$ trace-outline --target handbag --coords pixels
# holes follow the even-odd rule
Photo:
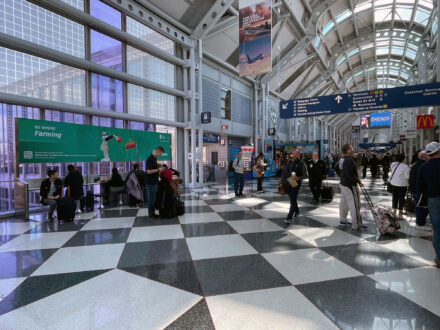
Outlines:
[[[392,186],[391,181],[397,169],[400,165],[402,163],[399,163],[393,172],[391,177],[387,182],[387,192],[392,193],[393,191],[393,184]]]
[[[298,182],[293,177],[289,177],[287,180],[287,181],[293,189],[294,188],[298,186]]]
[[[278,185],[278,193],[285,194],[287,193],[286,188],[286,186],[281,182],[279,182]]]

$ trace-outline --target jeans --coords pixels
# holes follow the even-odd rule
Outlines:
[[[426,223],[426,219],[429,213],[429,212],[428,208],[418,207],[417,208],[417,203],[420,197],[420,195],[416,193],[414,193],[412,194],[414,202],[414,207],[416,218],[416,224],[420,226],[424,226]]]
[[[257,191],[263,191],[263,185],[262,187],[263,179],[265,177],[261,176],[263,177],[259,177],[257,180]]]
[[[296,187],[291,187],[290,184],[287,183],[287,191],[290,198],[290,209],[288,214],[287,219],[291,220],[294,214],[295,212],[295,214],[299,213],[299,209],[297,201],[297,199],[301,184]]]
[[[44,199],[42,202],[43,205],[47,205],[51,208],[49,208],[49,212],[48,214],[49,218],[52,218],[53,216],[53,214],[57,206],[57,200],[49,199]]]
[[[393,186],[392,191],[392,208],[394,209],[398,209],[401,211],[403,210],[405,201],[405,197],[407,192],[407,187]]]
[[[236,197],[237,195],[241,195],[243,192],[244,185],[244,181],[243,174],[239,173],[235,173],[235,180],[234,185],[235,193]]]
[[[440,199],[436,198],[429,198],[428,201],[428,207],[433,233],[433,244],[437,259],[438,260],[440,260]]]
[[[309,183],[310,189],[313,195],[315,201],[319,201],[319,200],[321,193],[322,181],[320,180],[310,180]]]
[[[150,217],[154,215],[155,213],[155,208],[156,196],[158,189],[158,185],[146,185],[144,189],[145,189],[145,194],[144,198],[146,201],[147,202],[149,215]]]

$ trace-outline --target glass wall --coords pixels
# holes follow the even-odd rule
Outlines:
[[[89,72],[34,56],[31,50],[27,54],[0,47],[0,92],[82,106],[87,106],[107,111],[136,114],[160,119],[175,120],[175,97],[148,89],[93,72]],[[82,24],[23,0],[0,1],[0,32],[22,39],[26,41],[105,66],[115,70],[122,71],[173,88],[175,87],[175,66],[116,39],[92,28],[88,30]],[[12,105],[0,104],[0,181],[5,181],[0,184],[0,211],[13,210],[13,179],[17,176],[24,178],[43,178],[48,168],[58,168],[61,176],[66,175],[66,164],[33,164],[19,165],[20,173],[14,173],[15,153],[15,135],[14,126],[15,118],[21,117],[54,121],[151,131],[166,132],[172,134],[172,161],[168,165],[175,164],[176,156],[175,141],[176,129],[172,127],[160,126],[144,123],[58,111],[51,109],[37,109]],[[77,9],[86,11],[96,18],[126,32],[171,54],[175,54],[175,43],[169,39],[99,0],[60,0]],[[134,163],[127,162],[107,163],[74,163],[84,174],[110,174],[112,166],[118,167],[122,172],[130,170]],[[39,205],[38,191],[30,195],[32,205]],[[86,42],[90,38],[90,53],[86,54]]]

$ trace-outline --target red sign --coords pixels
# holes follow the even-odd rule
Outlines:
[[[434,127],[434,115],[418,115],[417,118],[417,129],[429,129]]]

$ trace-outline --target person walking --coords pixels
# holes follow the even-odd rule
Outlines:
[[[243,194],[244,184],[244,180],[243,176],[244,170],[244,163],[242,159],[242,153],[241,151],[236,154],[236,157],[233,163],[233,167],[235,175],[235,180],[234,185],[235,195],[236,197],[240,197],[244,196]]]
[[[41,203],[44,205],[49,205],[48,220],[53,221],[54,219],[53,214],[57,206],[57,202],[63,195],[63,185],[61,179],[59,179],[59,174],[57,170],[49,170],[47,174],[48,178],[42,181],[40,188]]]
[[[396,157],[396,162],[391,163],[391,176],[389,181],[392,186],[392,197],[393,195],[392,203],[393,213],[396,217],[397,210],[398,208],[399,212],[398,217],[403,220],[403,210],[405,201],[405,197],[407,192],[407,188],[409,184],[409,180],[410,170],[408,166],[404,163],[405,155],[399,153]]]
[[[376,178],[378,173],[379,165],[379,161],[376,155],[374,153],[373,156],[370,162],[370,169],[372,176],[372,178]]]
[[[385,185],[388,180],[389,176],[388,175],[390,167],[391,159],[388,153],[383,157],[382,161],[383,173],[382,179],[383,177],[384,185]]]
[[[360,199],[358,185],[363,188],[363,185],[358,176],[358,172],[353,158],[353,147],[349,144],[345,144],[342,148],[343,157],[339,161],[341,199],[339,208],[340,216],[340,223],[342,226],[351,225],[353,230],[364,229],[367,227],[362,224],[362,220],[360,214]],[[347,221],[347,217],[349,210],[350,212],[352,221],[351,223]]]
[[[364,153],[362,156],[362,177],[365,178],[366,178],[367,171],[368,165],[368,159],[366,155]]]
[[[293,217],[298,217],[300,212],[297,201],[298,194],[301,187],[302,180],[307,177],[307,169],[305,163],[301,159],[301,154],[299,150],[294,150],[292,154],[292,158],[288,161],[283,170],[282,177],[282,182],[287,188],[287,192],[289,196],[290,200],[290,209],[286,219],[283,221],[286,223],[291,223]],[[293,179],[296,185],[294,188],[288,181],[289,178]]]
[[[79,171],[75,170],[75,166],[71,165],[67,165],[68,173],[64,180],[64,187],[67,187],[67,197],[74,199],[76,202],[77,207],[76,212],[81,214],[81,199],[84,195],[83,182],[84,184],[83,176]]]
[[[325,162],[322,160],[320,160],[317,152],[313,152],[312,157],[307,166],[309,179],[309,184],[311,192],[312,192],[314,201],[318,204],[321,193],[322,182],[327,175]]]
[[[146,164],[146,168],[145,193],[147,201],[149,216],[154,219],[159,218],[159,215],[155,214],[155,208],[157,189],[158,191],[159,176],[160,172],[162,172],[164,168],[158,164],[157,159],[164,153],[164,149],[161,146],[157,146],[147,159]]]
[[[416,229],[421,230],[431,231],[431,228],[428,226],[426,226],[426,219],[429,213],[427,207],[421,207],[417,206],[418,202],[420,198],[420,194],[417,193],[417,182],[418,174],[420,167],[428,161],[429,157],[426,152],[422,151],[418,155],[418,161],[412,166],[410,170],[409,181],[409,189],[413,198],[414,202],[414,209],[416,217]]]
[[[425,151],[429,157],[429,161],[424,164],[419,168],[417,182],[417,193],[421,193],[426,189],[427,193],[429,214],[432,227],[433,235],[432,241],[436,255],[435,262],[437,267],[440,268],[440,142],[431,142],[426,146]]]
[[[264,193],[263,186],[263,184],[264,174],[267,167],[268,163],[264,157],[264,153],[259,153],[259,154],[255,160],[254,171],[256,173],[257,177],[257,193],[259,194]]]

